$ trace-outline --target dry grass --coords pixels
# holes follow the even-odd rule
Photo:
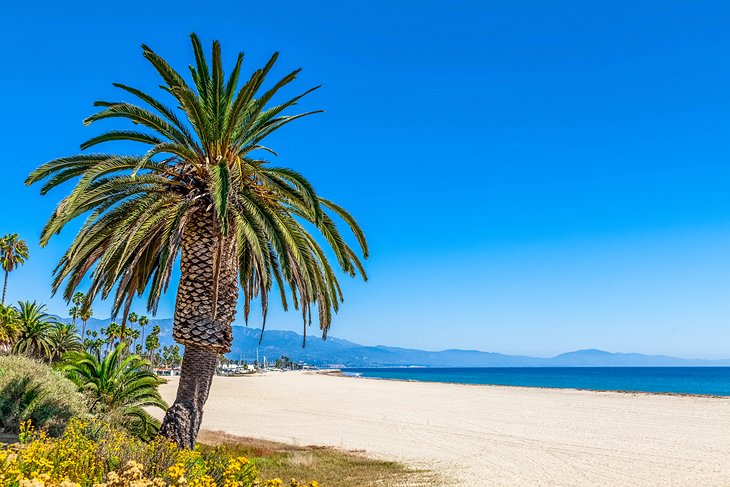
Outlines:
[[[345,451],[332,448],[309,446],[297,446],[257,439],[233,436],[222,432],[202,431],[198,438],[200,443],[212,448],[222,446],[232,454],[246,456],[255,462],[261,473],[263,478],[279,477],[286,481],[292,477],[304,481],[315,479],[324,487],[374,487],[406,486],[413,487],[440,485],[436,475],[431,472],[413,470],[399,463],[372,459],[365,456],[361,452]]]

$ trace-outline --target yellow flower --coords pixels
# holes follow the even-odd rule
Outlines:
[[[183,477],[185,473],[185,469],[183,463],[178,463],[168,468],[168,474],[172,479],[177,480]]]

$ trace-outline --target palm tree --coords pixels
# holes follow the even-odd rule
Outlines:
[[[97,358],[101,358],[101,349],[105,341],[104,339],[99,337],[99,333],[96,331],[88,330],[86,333],[87,338],[83,341],[83,350],[93,352]]]
[[[138,322],[139,318],[137,314],[138,313],[133,312],[128,315],[126,322],[127,320],[130,324],[130,327],[133,328],[133,325]],[[123,320],[121,331],[121,335],[123,336],[127,335],[126,324],[125,320],[124,322]],[[133,337],[135,337],[133,333],[129,334]]]
[[[49,358],[53,361],[57,360],[68,352],[81,350],[82,344],[75,325],[70,323],[56,323],[49,333]]]
[[[145,343],[145,327],[149,322],[148,317],[144,315],[143,315],[139,317],[139,323],[141,330],[141,335],[140,344],[143,348],[144,347]]]
[[[151,372],[149,362],[136,355],[123,356],[125,345],[121,343],[101,360],[96,356],[85,351],[70,352],[65,357],[61,368],[72,381],[91,398],[91,413],[126,428],[144,438],[149,438],[157,432],[159,424],[143,408],[156,407],[166,411],[167,407],[156,388],[163,382]]]
[[[13,306],[0,304],[0,354],[8,354],[12,348],[12,345],[19,333],[19,320],[18,311]]]
[[[19,301],[18,315],[19,335],[13,347],[13,353],[26,355],[44,359],[52,359],[52,347],[51,334],[57,322],[52,316],[46,313],[46,306],[35,302]]]
[[[75,292],[71,300],[74,305],[69,309],[69,313],[73,321],[73,324],[76,325],[76,321],[80,316],[82,312],[85,299],[84,293],[80,292]]]
[[[25,181],[30,184],[46,179],[42,194],[68,180],[78,178],[75,189],[63,199],[41,233],[41,245],[83,212],[90,214],[56,269],[53,290],[65,285],[63,295],[69,298],[92,268],[88,298],[114,296],[112,313],[128,313],[134,297],[148,292],[147,309],[155,314],[160,297],[169,285],[176,259],[180,255],[180,275],[174,316],[173,339],[186,346],[176,401],[166,414],[160,433],[184,447],[193,447],[219,354],[229,351],[240,286],[243,293],[244,315],[247,322],[252,300],[261,299],[263,336],[271,288],[277,289],[285,310],[290,302],[302,315],[305,333],[313,318],[313,306],[324,338],[343,297],[336,274],[320,242],[326,242],[342,271],[351,276],[366,275],[356,252],[345,242],[330,214],[341,218],[354,234],[364,256],[368,257],[365,236],[352,216],[340,206],[319,196],[305,177],[290,169],[270,166],[261,154],[277,154],[263,143],[269,135],[293,121],[319,111],[283,115],[316,87],[275,106],[270,104],[273,97],[297,77],[298,69],[274,83],[268,90],[259,90],[278,57],[278,53],[239,86],[243,53],[239,55],[228,79],[223,74],[220,44],[213,41],[210,66],[198,37],[192,34],[195,65],[190,67],[192,86],[152,49],[143,45],[143,54],[162,78],[164,92],[173,97],[176,110],[143,91],[121,84],[114,85],[145,103],[146,108],[125,102],[95,102],[102,110],[86,119],[85,124],[117,117],[135,123],[134,130],[112,130],[82,143],[82,150],[110,141],[135,141],[147,146],[143,155],[83,154],[53,160],[36,169]],[[321,239],[311,233],[315,228]]]
[[[80,317],[82,321],[82,330],[81,334],[82,338],[86,336],[86,326],[89,319],[93,316],[93,312],[92,308],[88,305],[84,306],[81,312]]]
[[[6,234],[0,241],[0,261],[5,274],[1,304],[5,303],[6,292],[9,272],[12,272],[17,267],[23,265],[29,256],[29,252],[26,242],[19,238],[19,234]]]
[[[112,350],[116,346],[115,342],[119,337],[121,340],[121,329],[120,325],[115,322],[111,322],[106,328],[101,329],[102,334],[105,335],[106,351],[107,353]]]
[[[152,331],[145,340],[145,350],[147,353],[148,358],[154,367],[156,365],[155,356],[156,350],[160,347],[159,337],[161,329],[158,325],[154,325]]]

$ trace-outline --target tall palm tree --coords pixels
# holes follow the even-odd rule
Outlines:
[[[123,356],[125,345],[121,343],[101,360],[96,356],[85,351],[70,352],[65,357],[61,368],[69,378],[75,382],[79,388],[91,397],[91,413],[113,422],[145,438],[149,438],[157,432],[159,425],[143,408],[156,407],[165,411],[168,407],[159,394],[157,386],[163,382],[151,372],[149,362],[136,355]]]
[[[128,315],[127,320],[130,324],[130,328],[133,328],[134,324],[138,322],[139,318],[139,317],[136,312],[132,312]],[[125,336],[129,335],[133,337],[135,333],[128,333],[126,327],[126,322],[122,322],[121,335]]]
[[[80,317],[82,321],[82,330],[81,334],[82,340],[86,335],[86,326],[88,321],[93,315],[93,311],[91,306],[87,305],[83,307],[81,312]]]
[[[19,266],[23,265],[29,256],[29,251],[26,242],[19,238],[19,234],[6,234],[0,241],[0,262],[5,273],[1,304],[5,303],[6,292],[9,272],[11,272]]]
[[[54,328],[57,324],[57,320],[45,312],[46,306],[37,302],[21,301],[18,308],[18,318],[19,332],[18,337],[13,347],[13,353],[22,354],[48,360],[52,359],[52,346],[51,335]]]
[[[244,316],[247,321],[252,300],[261,299],[263,335],[271,288],[277,289],[285,310],[290,303],[302,313],[305,333],[313,318],[313,306],[324,338],[343,297],[338,280],[321,243],[326,243],[344,274],[366,276],[356,252],[345,242],[330,214],[341,218],[353,233],[366,258],[367,247],[364,235],[351,214],[336,204],[319,196],[305,177],[290,169],[270,166],[263,156],[277,153],[263,144],[266,137],[293,121],[319,111],[283,115],[316,87],[275,106],[269,103],[278,92],[297,77],[297,69],[264,90],[260,89],[278,57],[278,53],[246,80],[239,84],[243,54],[239,54],[229,77],[224,76],[220,44],[213,41],[210,65],[197,36],[192,35],[195,65],[190,67],[192,85],[146,45],[142,53],[162,78],[164,92],[172,97],[177,108],[172,108],[147,93],[120,83],[115,86],[146,104],[146,108],[125,102],[98,101],[99,112],[86,119],[86,123],[119,118],[135,123],[133,130],[112,130],[82,143],[82,150],[110,141],[135,141],[147,146],[143,155],[83,154],[52,160],[31,173],[26,182],[30,184],[46,179],[42,194],[64,182],[78,178],[75,189],[63,199],[42,232],[41,245],[77,216],[88,212],[89,216],[56,269],[53,289],[59,289],[65,283],[64,296],[68,299],[86,276],[90,274],[89,298],[113,295],[113,313],[128,314],[134,296],[148,292],[147,309],[154,314],[162,293],[168,287],[176,259],[180,254],[180,275],[174,316],[173,339],[186,346],[176,401],[166,415],[160,432],[184,447],[193,447],[219,354],[229,351],[240,286],[243,293]]]
[[[140,344],[143,349],[145,345],[145,327],[148,323],[149,325],[149,320],[147,316],[143,315],[139,317],[139,323],[141,330],[141,335]]]
[[[83,306],[85,301],[85,296],[83,292],[75,292],[71,300],[73,306],[69,309],[69,313],[72,319],[73,324],[76,325],[77,320],[80,316],[83,310]]]

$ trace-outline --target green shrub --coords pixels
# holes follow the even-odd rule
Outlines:
[[[84,397],[73,383],[47,365],[22,356],[0,356],[0,430],[7,433],[18,434],[22,422],[29,420],[39,428],[47,431],[49,435],[56,436],[61,434],[71,417],[85,415],[87,410]]]

